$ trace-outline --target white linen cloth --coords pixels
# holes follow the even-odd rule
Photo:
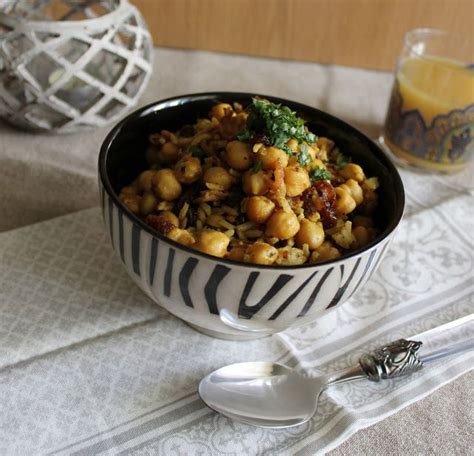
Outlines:
[[[411,335],[473,312],[473,203],[471,170],[452,177],[422,176],[403,171],[407,194],[407,212],[396,238],[378,272],[355,297],[311,325],[253,342],[227,342],[203,336],[152,303],[129,279],[112,250],[103,227],[98,207],[0,234],[0,454],[173,454],[317,454],[334,448],[357,431],[379,421],[422,398],[474,367],[474,353],[443,361],[410,377],[379,384],[361,382],[334,387],[322,396],[318,414],[309,423],[289,430],[265,430],[235,423],[214,414],[201,403],[196,394],[197,381],[211,370],[232,362],[263,359],[276,360],[316,375],[354,364],[362,351],[398,337]],[[374,137],[382,120],[391,83],[390,74],[311,64],[184,51],[155,50],[156,73],[142,103],[177,94],[209,90],[242,90],[286,97],[324,109],[353,123]],[[3,195],[0,201],[0,230],[11,229],[96,204],[96,165],[98,148],[107,130],[63,136],[27,134],[2,125],[0,129],[0,179]],[[362,440],[350,439],[332,453],[413,454],[417,452],[469,454],[472,437],[472,373],[444,388],[456,407],[436,438],[426,422],[415,421],[418,411],[430,420],[429,410],[402,411],[390,419],[360,433]],[[405,415],[395,429],[383,424]],[[438,402],[421,402],[437,408],[444,398],[437,393]],[[443,431],[456,436],[452,440]]]

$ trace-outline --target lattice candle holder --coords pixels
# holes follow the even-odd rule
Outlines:
[[[134,105],[147,83],[151,72],[151,57],[152,41],[143,18],[137,9],[125,0],[0,0],[0,115],[12,124],[28,129],[35,130],[67,132],[104,125],[115,120]]]

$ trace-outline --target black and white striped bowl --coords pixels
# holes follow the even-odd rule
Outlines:
[[[321,136],[327,136],[334,140],[343,152],[352,156],[354,161],[361,164],[368,176],[378,176],[381,182],[379,211],[376,215],[382,229],[379,237],[366,247],[342,258],[315,265],[285,266],[265,266],[245,264],[210,256],[186,247],[168,239],[155,231],[127,209],[118,198],[119,190],[147,167],[145,157],[148,134],[164,129],[173,130],[206,115],[215,103],[237,101],[247,106],[253,94],[225,92],[188,95],[164,100],[137,110],[114,127],[103,143],[99,159],[99,185],[104,221],[114,247],[129,274],[142,290],[158,304],[199,330],[211,336],[232,339],[250,339],[259,337],[313,320],[329,309],[341,304],[360,288],[377,268],[401,219],[404,207],[404,192],[399,173],[378,146],[360,132],[338,119],[316,109],[287,100],[266,96],[270,100],[288,106],[306,119],[310,130]]]

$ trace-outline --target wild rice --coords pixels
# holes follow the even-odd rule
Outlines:
[[[198,207],[197,212],[197,214],[198,220],[205,224],[207,217],[207,216],[202,206],[203,206],[202,204]]]
[[[237,230],[244,232],[250,229],[255,228],[258,226],[253,222],[245,222],[247,223],[240,224],[236,226]]]
[[[212,210],[211,206],[205,203],[204,203],[200,205],[200,206],[207,216],[211,215]]]
[[[236,209],[226,205],[223,205],[222,208],[223,212],[227,214],[237,216],[239,215],[239,213]]]
[[[220,223],[220,226],[229,230],[233,230],[235,227],[235,226],[224,219],[222,219]]]
[[[221,185],[215,184],[214,183],[206,182],[205,184],[208,189],[210,190],[219,191],[223,191],[224,189]]]
[[[206,224],[213,227],[218,228],[222,226],[221,224],[223,220],[224,220],[222,216],[217,214],[211,214],[206,220]]]
[[[241,230],[237,228],[236,231],[236,233],[239,239],[243,241],[247,241],[248,240],[244,232]]]
[[[257,238],[263,235],[263,231],[254,229],[250,229],[250,230],[245,231],[245,236],[248,238]]]
[[[180,211],[178,217],[180,221],[184,220],[185,219],[189,209],[189,203],[185,202],[182,207]]]

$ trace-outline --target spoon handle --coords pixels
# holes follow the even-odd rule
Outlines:
[[[405,339],[400,339],[383,346],[361,356],[359,360],[359,365],[331,375],[327,377],[327,385],[365,378],[377,382],[382,380],[410,374],[420,369],[425,365],[445,357],[464,352],[474,350],[474,314],[470,314],[457,320],[435,328],[415,336],[409,340]],[[423,345],[422,353],[418,353]]]

